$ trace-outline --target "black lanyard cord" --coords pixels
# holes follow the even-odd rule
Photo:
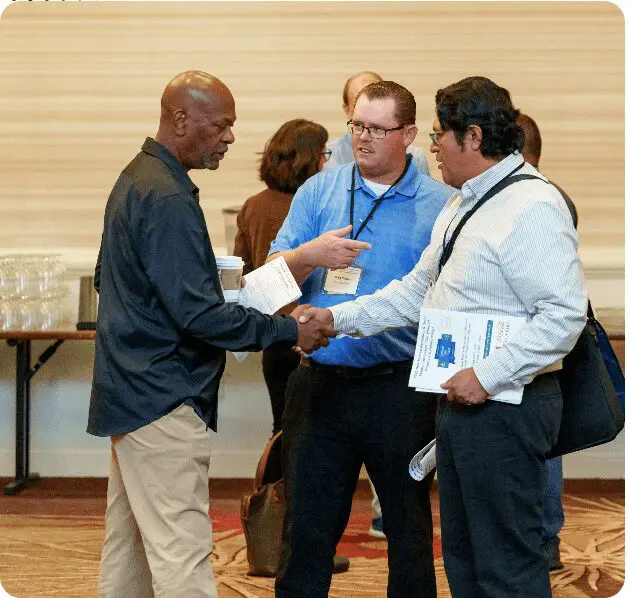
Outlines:
[[[408,154],[406,156],[406,164],[402,173],[382,195],[377,199],[375,201],[372,208],[358,230],[356,235],[353,237],[354,219],[354,210],[355,172],[356,164],[353,164],[351,185],[350,208],[351,239],[356,240],[368,222],[372,217],[377,209],[384,199],[388,192],[402,180],[407,171],[412,159],[412,155]]]

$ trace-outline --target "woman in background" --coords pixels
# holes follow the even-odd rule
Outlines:
[[[237,216],[237,231],[235,241],[234,254],[245,261],[244,274],[265,264],[271,242],[275,238],[287,215],[293,197],[298,188],[310,177],[322,170],[331,153],[325,149],[329,134],[321,125],[305,119],[295,119],[284,123],[266,144],[259,166],[259,178],[267,185],[267,189],[247,199]],[[281,429],[281,419],[285,402],[285,392],[289,375],[298,366],[300,357],[287,346],[273,345],[263,351],[262,359],[263,373],[270,397],[273,417],[273,435]],[[296,304],[290,304],[277,313],[289,314]]]

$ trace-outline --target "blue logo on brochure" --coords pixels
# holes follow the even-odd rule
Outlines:
[[[443,334],[441,338],[438,341],[435,358],[438,362],[438,367],[443,368],[448,368],[450,364],[455,364],[455,349],[456,343],[452,339],[452,334]]]
[[[493,331],[493,321],[488,319],[487,323],[487,327],[485,341],[485,345],[483,355],[483,357],[487,357],[490,353]]]

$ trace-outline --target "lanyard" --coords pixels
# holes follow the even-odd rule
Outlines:
[[[351,239],[356,240],[377,209],[384,199],[388,192],[400,182],[406,173],[411,162],[412,156],[408,154],[406,157],[406,164],[402,173],[382,195],[377,199],[375,201],[372,208],[358,230],[356,235],[353,237],[354,219],[354,208],[355,174],[356,164],[353,165],[351,186],[350,209]]]

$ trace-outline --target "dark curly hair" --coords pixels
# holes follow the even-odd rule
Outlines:
[[[304,119],[294,119],[283,124],[266,144],[259,166],[259,178],[272,189],[293,194],[310,177],[318,172],[321,155],[328,139],[328,132],[324,127],[312,121]]]
[[[478,125],[483,132],[481,154],[486,157],[504,157],[517,150],[522,150],[524,143],[524,132],[517,122],[520,112],[514,107],[508,90],[499,86],[489,79],[481,76],[473,76],[461,80],[436,92],[436,114],[442,130],[452,130],[459,145],[462,145],[465,133],[470,125]]]

